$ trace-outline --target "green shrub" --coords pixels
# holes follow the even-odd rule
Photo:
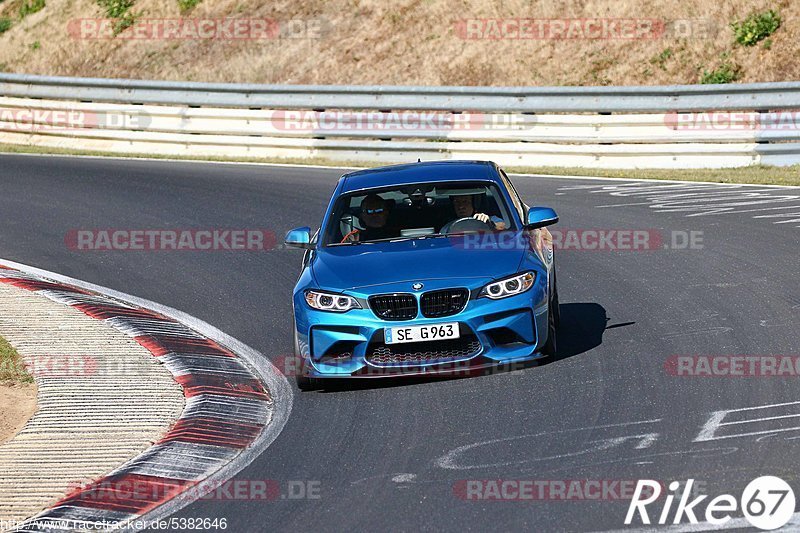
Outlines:
[[[115,20],[113,24],[113,35],[117,35],[133,25],[136,21],[137,15],[129,11],[134,6],[134,0],[97,0],[98,5],[104,10],[106,16]]]
[[[46,5],[46,0],[26,0],[20,5],[19,12],[19,18],[22,19],[31,14],[37,13],[43,9]]]
[[[781,18],[778,12],[772,10],[761,13],[752,13],[742,21],[736,21],[731,24],[734,32],[736,43],[745,46],[753,46],[762,40],[773,34],[781,26]]]
[[[106,16],[110,18],[123,18],[130,13],[127,13],[134,4],[134,0],[97,0],[97,2],[104,10]]]
[[[178,4],[181,12],[185,12],[189,11],[198,5],[202,0],[178,0]]]
[[[126,29],[130,27],[135,23],[136,19],[136,15],[127,12],[124,16],[116,20],[113,27],[113,33],[115,36],[122,32]]]
[[[33,380],[26,367],[22,359],[17,352],[4,338],[0,337],[0,382],[10,381],[15,382],[32,383]]]
[[[650,63],[659,66],[662,70],[666,70],[666,62],[672,57],[673,53],[672,49],[668,47],[658,54],[650,59]]]
[[[0,35],[4,33],[10,29],[12,27],[13,23],[11,19],[6,17],[2,17],[1,19],[0,17]]]
[[[700,80],[700,84],[721,84],[732,83],[740,78],[741,70],[739,66],[734,63],[726,61],[716,68],[710,71],[704,70]]]

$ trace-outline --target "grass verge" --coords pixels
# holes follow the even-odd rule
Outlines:
[[[21,358],[16,351],[4,338],[0,337],[0,383],[6,382],[19,383],[33,383],[33,378],[27,371]]]
[[[719,183],[800,186],[800,165],[781,167],[761,165],[755,165],[744,167],[725,169],[597,169],[577,167],[528,167],[510,166],[504,167],[508,173],[523,173],[574,176],[585,176],[632,179],[703,181]],[[317,165],[337,168],[350,167],[368,168],[382,164],[359,161],[337,161],[321,158],[247,158],[225,157],[165,156],[150,154],[124,154],[96,151],[88,151],[20,145],[0,144],[0,153],[17,153],[141,158],[173,160],[286,164]]]

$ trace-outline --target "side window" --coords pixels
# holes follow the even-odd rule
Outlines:
[[[524,204],[521,199],[513,184],[506,174],[502,169],[499,169],[501,177],[502,177],[508,190],[509,190],[511,198],[515,208],[519,214],[521,220],[522,220],[524,224],[527,216],[525,209]]]

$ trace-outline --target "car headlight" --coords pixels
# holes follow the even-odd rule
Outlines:
[[[485,285],[478,296],[481,297],[487,297],[491,299],[501,299],[522,293],[530,289],[533,285],[536,276],[534,272],[527,272],[525,273],[516,275]]]
[[[338,294],[317,291],[311,290],[305,291],[305,299],[308,305],[313,308],[324,311],[339,312],[345,312],[351,309],[361,308],[357,300],[349,296]]]

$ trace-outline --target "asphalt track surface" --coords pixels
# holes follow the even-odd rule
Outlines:
[[[496,530],[579,531],[623,528],[627,501],[478,501],[461,499],[457,488],[469,480],[698,480],[705,493],[739,495],[747,482],[761,475],[779,475],[800,490],[800,402],[800,377],[690,377],[669,375],[664,364],[673,355],[800,355],[799,223],[791,218],[753,218],[792,212],[787,197],[721,212],[708,208],[731,188],[709,187],[703,204],[670,204],[641,192],[631,197],[632,188],[657,186],[691,192],[690,186],[518,177],[514,183],[529,204],[554,206],[565,229],[652,229],[663,233],[667,243],[673,230],[702,232],[702,249],[633,251],[561,250],[557,254],[562,320],[558,359],[540,367],[467,379],[399,382],[296,394],[290,420],[271,447],[236,477],[242,480],[276,480],[284,490],[291,481],[318,483],[320,498],[265,501],[201,500],[182,510],[178,517],[227,518],[229,531],[298,530]],[[70,250],[64,236],[72,229],[266,228],[281,236],[290,227],[318,224],[340,170],[325,169],[0,155],[0,256],[160,302],[199,317],[278,361],[292,351],[290,293],[299,271],[301,252],[281,249],[268,252],[90,252]],[[726,426],[708,426],[713,411],[753,408],[726,414]],[[799,194],[800,189],[757,189],[764,198]],[[625,187],[602,191],[606,184]]]

